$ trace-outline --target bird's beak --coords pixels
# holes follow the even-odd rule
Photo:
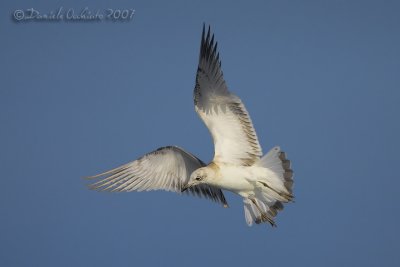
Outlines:
[[[185,185],[181,188],[181,192],[184,192],[185,191],[192,186],[191,184],[187,184]]]

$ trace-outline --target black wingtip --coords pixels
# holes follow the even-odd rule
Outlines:
[[[203,23],[203,27],[201,40],[200,53],[200,61],[202,57],[207,57],[215,56],[217,47],[217,43],[215,42],[214,44],[214,34],[211,33],[211,27],[212,26],[208,25],[208,29],[206,34],[205,25],[207,24]]]
[[[210,30],[210,25],[209,25],[206,38],[206,43],[208,44],[210,39],[211,29]]]

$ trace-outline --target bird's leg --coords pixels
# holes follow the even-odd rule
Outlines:
[[[260,213],[261,214],[260,218],[257,218],[256,223],[258,224],[262,222],[267,222],[267,221],[272,225],[270,226],[276,227],[276,225],[273,219],[269,217],[267,213],[262,210],[257,203],[257,201],[253,198],[249,198],[256,207]]]

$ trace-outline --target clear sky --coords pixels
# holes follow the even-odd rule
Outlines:
[[[192,1],[92,1],[1,1],[0,20],[0,171],[0,266],[400,266],[399,226],[400,222],[399,204],[400,94],[400,5],[398,1]],[[279,144],[293,162],[296,202],[288,205],[277,217],[277,229],[266,225],[246,227],[241,197],[228,193],[229,210],[206,200],[161,191],[113,194],[88,191],[82,178],[123,164],[161,146],[177,144],[207,162],[213,158],[213,145],[209,133],[194,111],[192,97],[203,21],[211,25],[218,41],[225,78],[230,89],[242,98],[252,118],[264,152]],[[69,22],[65,21],[17,23],[10,18],[15,10],[33,8],[45,14],[61,8],[74,10],[135,9],[133,21]]]

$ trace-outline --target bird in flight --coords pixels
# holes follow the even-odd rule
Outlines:
[[[196,76],[194,92],[194,103],[196,111],[211,133],[215,148],[214,159],[207,165],[194,155],[176,146],[166,146],[149,153],[136,160],[116,168],[87,178],[96,180],[89,187],[95,190],[116,192],[127,191],[139,191],[162,190],[187,193],[212,200],[221,203],[224,207],[228,206],[222,190],[228,190],[243,197],[245,218],[248,225],[266,223],[276,226],[274,219],[278,212],[283,209],[283,204],[293,200],[292,188],[293,184],[293,173],[290,166],[290,162],[278,146],[273,148],[263,156],[256,133],[249,115],[241,99],[229,91],[225,82],[214,36],[208,27],[207,35],[203,24],[200,50],[199,63]]]

